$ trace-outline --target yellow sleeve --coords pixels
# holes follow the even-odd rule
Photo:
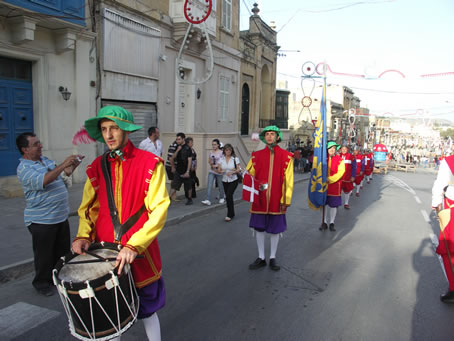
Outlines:
[[[294,180],[294,178],[293,157],[289,157],[289,162],[284,175],[285,177],[283,184],[282,191],[282,195],[280,203],[287,206],[290,206],[293,192]]]
[[[336,182],[340,180],[343,176],[345,172],[345,164],[343,160],[340,161],[338,168],[337,173],[331,176],[328,176],[328,183],[331,184]]]
[[[150,181],[147,195],[144,202],[148,213],[148,219],[145,223],[144,226],[132,235],[127,244],[133,246],[141,254],[155,239],[164,226],[166,221],[168,208],[170,201],[166,186],[164,167],[163,163],[159,162],[156,166]]]
[[[247,172],[252,176],[255,176],[255,170],[252,162],[252,158],[251,158],[248,163],[247,167],[246,168]]]
[[[95,227],[98,216],[99,208],[99,202],[95,191],[89,179],[87,179],[84,186],[82,201],[80,206],[78,210],[79,220],[79,227],[78,232],[76,238],[80,238],[87,239],[93,241],[93,237],[95,233]]]

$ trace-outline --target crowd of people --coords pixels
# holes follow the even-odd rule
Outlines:
[[[86,121],[84,127],[91,138],[107,145],[108,151],[94,160],[86,169],[87,178],[78,212],[80,217],[78,232],[70,247],[68,192],[66,186],[67,179],[82,161],[83,155],[70,155],[59,165],[42,155],[42,143],[34,133],[23,133],[15,140],[22,156],[17,172],[26,197],[25,224],[32,235],[35,269],[35,275],[32,284],[41,295],[49,296],[53,294],[52,271],[58,259],[72,250],[75,254],[85,254],[93,243],[106,242],[122,245],[114,263],[120,275],[125,267],[131,266],[133,278],[140,298],[138,317],[143,320],[148,340],[160,340],[160,327],[157,311],[165,305],[165,288],[157,236],[165,225],[169,204],[179,201],[177,193],[183,185],[187,206],[193,204],[199,182],[197,175],[197,154],[193,146],[193,138],[177,132],[175,141],[169,145],[165,162],[163,158],[163,148],[158,127],[149,128],[147,138],[140,143],[137,149],[129,139],[129,134],[142,128],[134,123],[133,115],[120,106],[107,106],[100,109],[97,116]],[[216,194],[219,205],[226,203],[226,222],[230,222],[235,216],[233,196],[243,176],[251,176],[258,186],[250,208],[249,227],[254,230],[259,257],[249,264],[250,271],[268,266],[274,271],[281,270],[276,259],[279,235],[287,230],[286,212],[291,203],[295,171],[305,171],[311,168],[310,156],[314,154],[310,143],[289,146],[288,150],[280,148],[278,144],[282,139],[282,133],[277,126],[267,126],[258,136],[265,145],[264,149],[253,152],[247,165],[243,168],[232,144],[223,145],[219,139],[213,139],[208,157],[209,167],[206,196],[201,204],[210,206],[213,201],[213,187],[217,187]],[[371,150],[339,145],[334,141],[327,141],[327,198],[320,231],[336,231],[335,220],[339,207],[350,209],[350,195],[360,196],[364,185],[372,180],[374,165],[374,154]],[[454,157],[449,157],[442,161],[436,187],[438,192],[447,183],[451,184],[454,171]],[[443,301],[454,300],[454,277],[451,277],[448,293],[441,297]],[[439,252],[445,256],[446,266],[453,263],[448,248]],[[265,253],[265,239],[268,234],[271,246],[267,264]],[[433,204],[437,211],[442,210],[439,194]],[[444,204],[453,206],[453,197]],[[165,185],[170,179],[170,194]]]

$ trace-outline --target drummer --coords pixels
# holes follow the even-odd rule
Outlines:
[[[133,115],[122,107],[116,106],[107,106],[100,109],[97,116],[85,121],[85,128],[90,136],[96,140],[107,144],[108,150],[105,155],[106,173],[110,173],[111,183],[105,178],[102,167],[103,156],[99,156],[86,170],[88,177],[84,188],[82,202],[78,211],[80,220],[78,233],[72,245],[73,251],[80,254],[89,247],[92,242],[111,242],[120,243],[123,247],[117,256],[116,265],[120,274],[125,264],[130,264],[140,299],[138,318],[143,320],[148,340],[160,340],[160,326],[156,311],[165,305],[165,289],[161,271],[161,259],[157,236],[164,226],[170,201],[165,184],[165,173],[162,159],[149,152],[137,149],[129,139],[129,134],[143,127],[134,124]],[[110,186],[119,222],[123,225],[129,219],[130,228],[122,235],[117,233],[119,229],[114,229],[109,207],[108,190]],[[135,258],[142,253],[144,258]]]

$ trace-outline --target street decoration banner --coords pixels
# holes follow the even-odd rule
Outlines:
[[[308,192],[308,205],[313,209],[318,209],[326,204],[327,192],[327,154],[326,145],[327,141],[326,122],[326,76],[324,78],[321,103],[320,108],[320,113],[317,120],[316,129],[314,136],[314,150],[313,163],[309,181]]]

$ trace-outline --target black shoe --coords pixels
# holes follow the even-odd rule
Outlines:
[[[328,227],[329,226],[325,223],[322,223],[322,224],[319,228],[320,231],[323,231],[327,229]]]
[[[184,204],[187,205],[192,205],[193,203],[192,199],[188,199],[186,203]]]
[[[444,294],[440,295],[440,300],[445,303],[454,303],[454,291],[449,291]]]
[[[266,261],[260,258],[257,258],[253,263],[249,265],[249,269],[253,270],[258,269],[267,265]]]
[[[276,262],[275,258],[271,258],[273,259],[270,259],[269,263],[269,267],[274,271],[278,271],[280,270],[280,266],[277,265]]]
[[[37,292],[41,295],[46,296],[46,297],[53,296],[54,294],[53,288],[49,286],[50,287],[39,288],[35,288]]]
[[[330,231],[336,231],[335,226],[334,228],[334,223],[330,223],[329,227]]]

